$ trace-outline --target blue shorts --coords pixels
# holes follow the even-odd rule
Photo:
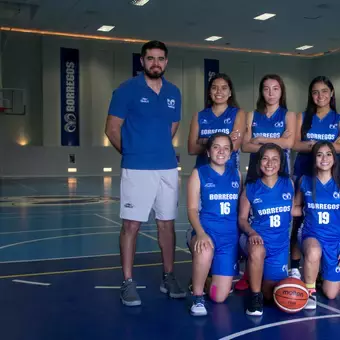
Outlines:
[[[214,275],[225,276],[235,276],[239,274],[238,261],[238,245],[237,241],[231,242],[229,235],[225,236],[218,235],[210,231],[205,231],[212,240],[214,244],[214,254],[211,266],[210,274]],[[192,237],[189,239],[187,239],[187,243],[190,244],[191,238],[196,235],[195,231],[193,230],[187,233],[187,237]]]
[[[264,260],[263,275],[263,280],[273,281],[277,282],[282,280],[288,277],[288,267],[289,249],[289,245],[283,249],[278,249],[272,248],[264,244],[266,252],[266,256]],[[244,253],[248,256],[248,248],[247,250],[248,238],[246,234],[242,234],[240,238],[240,246]]]
[[[339,259],[340,251],[340,243],[336,241],[337,242],[327,242],[319,240],[314,234],[313,236],[303,235],[301,239],[301,249],[303,249],[302,246],[304,240],[309,237],[317,239],[321,247],[322,251],[321,266],[320,264],[321,270],[321,274],[323,279],[331,282],[340,282],[340,263]]]

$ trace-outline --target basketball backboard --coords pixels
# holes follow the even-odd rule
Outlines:
[[[25,91],[24,89],[6,88],[0,88],[0,114],[11,115],[24,115],[26,114]]]

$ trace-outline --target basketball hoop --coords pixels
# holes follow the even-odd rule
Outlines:
[[[5,112],[6,108],[1,106],[0,107],[0,113],[1,113]]]

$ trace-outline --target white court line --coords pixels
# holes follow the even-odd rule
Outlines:
[[[112,226],[102,226],[84,227],[65,228],[47,229],[38,229],[32,230],[14,231],[10,231],[0,232],[0,235],[15,234],[27,233],[44,232],[62,231],[73,230],[92,229],[105,229],[116,228],[118,227],[114,226],[110,225]]]
[[[16,213],[14,213],[12,214],[17,216],[6,216],[2,215],[0,216],[0,220],[3,219],[3,220],[20,219],[39,218],[50,218],[52,214],[53,215],[56,215],[66,217],[70,217],[87,216],[91,216],[93,215],[93,211],[92,213],[79,213],[71,214],[66,211],[53,213],[39,214],[32,214],[28,213],[27,215],[23,216],[20,215],[20,211]]]
[[[138,233],[146,237],[158,242],[158,239],[150,235],[144,233],[144,232],[140,232]],[[176,246],[176,250],[179,250],[189,254],[191,254],[191,252],[189,250]]]
[[[296,319],[282,321],[268,324],[252,328],[247,329],[227,336],[219,339],[220,340],[229,340],[237,338],[247,334],[256,332],[265,329],[283,325],[308,321],[322,319],[336,318],[340,318],[340,314],[334,314],[332,315],[325,315],[312,317],[308,317]]]
[[[6,245],[0,246],[0,250],[20,245],[33,243],[42,241],[59,239],[64,238],[78,237],[82,236],[97,235],[113,234],[117,234],[121,232],[119,231],[114,231],[112,232],[104,232],[88,233],[76,234],[66,235],[51,237],[36,239],[24,241]],[[187,252],[184,248],[176,247],[180,250]],[[147,234],[147,237],[155,239],[151,236]],[[157,232],[156,230],[154,231],[149,230],[151,231],[148,232]]]
[[[110,254],[90,255],[79,256],[69,257],[52,258],[40,259],[22,260],[6,261],[0,262],[0,264],[4,264],[13,263],[11,264],[20,263],[41,262],[48,261],[70,260],[77,259],[94,258],[101,257],[116,256],[120,256],[120,253],[108,253]],[[158,253],[162,252],[159,250],[156,250],[152,251],[145,251],[137,252],[134,254],[143,254]],[[179,251],[181,250],[177,250],[175,251]]]
[[[44,283],[40,282],[29,281],[16,279],[11,281],[13,282],[27,284],[34,285],[45,286],[49,286],[52,284],[48,283]]]
[[[104,232],[92,233],[76,234],[66,235],[51,237],[36,239],[19,242],[11,244],[3,245],[5,246],[0,246],[0,250],[16,246],[26,244],[38,242],[42,241],[59,239],[64,238],[68,238],[84,236],[97,235],[110,234],[114,234],[121,233],[118,231],[114,231],[116,232]]]
[[[122,224],[117,222],[118,221],[115,221],[104,216],[100,215],[96,213],[94,215],[98,217],[113,223],[121,227]]]
[[[121,289],[121,286],[96,286],[93,288],[98,289]],[[137,289],[146,289],[146,286],[136,286]]]
[[[83,209],[84,205],[88,206],[91,204],[88,204],[78,205],[78,209],[73,209],[69,206],[62,206],[66,208],[64,212],[77,214],[80,213],[87,213],[90,215],[94,213],[95,212],[99,212],[107,214],[113,214],[113,212],[109,211],[107,211],[107,207],[103,207],[99,208],[97,204],[101,204],[99,203],[91,203],[94,205],[92,209]],[[45,208],[43,212],[37,212],[35,213],[31,211],[30,214],[32,216],[45,216],[51,214],[59,214],[61,213],[60,208],[60,206],[52,206],[48,205],[43,207]],[[17,212],[3,212],[2,215],[16,215],[19,213]],[[0,198],[16,197],[17,196],[12,196],[6,195],[8,196],[0,196]],[[18,208],[22,208],[22,206],[15,206]],[[32,206],[33,209],[36,206]],[[21,197],[25,197],[23,196],[18,196]],[[41,207],[43,206],[38,206]]]
[[[190,225],[190,223],[188,222],[176,222],[175,220],[174,224],[177,225]],[[146,226],[157,226],[157,224],[155,223],[144,223],[141,225]]]
[[[118,226],[114,226],[110,225],[111,226],[103,226],[83,227],[66,228],[46,229],[38,229],[32,230],[14,231],[10,231],[0,232],[0,235],[15,234],[27,233],[42,232],[64,231],[70,230],[95,229],[103,229],[118,228]],[[188,230],[181,229],[177,229],[176,232],[185,232]],[[146,230],[144,231],[151,232],[155,232],[158,230],[149,229],[151,230]]]
[[[100,218],[102,218],[115,224],[120,225],[122,225],[121,224],[114,220],[110,219],[98,214],[93,214]],[[158,242],[158,239],[152,236],[139,231],[139,235],[140,234],[146,237]],[[191,252],[189,250],[176,246],[176,249],[179,250],[183,251],[183,252],[191,254]]]
[[[317,301],[317,305],[323,308],[336,313],[340,314],[340,310],[331,306],[318,302]]]

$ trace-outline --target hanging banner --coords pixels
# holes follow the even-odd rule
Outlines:
[[[140,61],[141,54],[137,53],[133,53],[133,77],[134,77],[138,75],[142,72],[143,72],[143,68]]]
[[[215,74],[219,73],[219,60],[213,59],[204,59],[204,78],[205,90],[204,88],[205,97],[203,98],[207,98],[207,93],[208,85],[210,80]]]
[[[77,49],[61,48],[60,51],[60,71],[61,93],[61,146],[79,146],[79,52]]]

